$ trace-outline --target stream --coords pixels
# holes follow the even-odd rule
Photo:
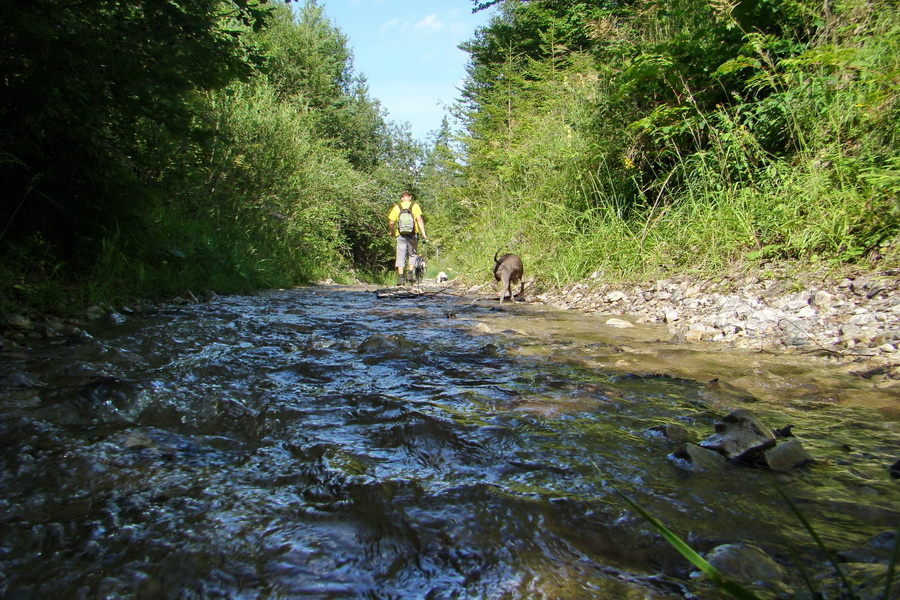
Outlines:
[[[9,599],[142,598],[336,599],[729,598],[694,570],[615,490],[619,489],[702,553],[724,543],[752,542],[785,567],[791,588],[804,590],[792,553],[817,576],[830,570],[827,559],[778,491],[790,497],[832,552],[862,551],[874,536],[896,529],[900,515],[900,483],[887,470],[900,456],[896,392],[876,389],[821,360],[668,343],[663,326],[612,329],[601,316],[443,293],[392,295],[361,287],[318,286],[161,307],[89,323],[82,339],[35,339],[27,348],[0,352],[0,597]],[[671,455],[683,444],[658,433],[659,426],[680,425],[697,442],[712,434],[719,419],[736,408],[750,409],[773,429],[789,426],[815,461],[781,474],[739,464],[711,472],[692,470]]]

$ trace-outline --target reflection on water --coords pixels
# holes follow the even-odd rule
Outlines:
[[[885,413],[844,400],[849,391],[886,406],[836,371],[774,357],[691,351],[667,344],[658,329],[611,330],[594,316],[436,296],[391,299],[354,289],[314,288],[218,299],[208,304],[169,308],[91,330],[95,338],[2,356],[0,486],[0,596],[14,598],[721,598],[705,582],[690,578],[691,568],[611,491],[611,481],[703,551],[728,541],[750,540],[788,564],[786,542],[812,564],[824,561],[763,471],[744,467],[713,473],[686,471],[668,456],[679,447],[650,428],[679,423],[698,441],[712,432],[716,419],[735,408],[750,408],[774,428],[790,424],[817,463],[775,478],[835,550],[854,548],[897,524],[899,491],[886,468],[897,459],[898,427]],[[475,333],[475,322],[486,323],[496,334]]]

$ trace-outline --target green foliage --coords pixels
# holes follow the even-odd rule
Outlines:
[[[506,0],[488,26],[463,46],[472,59],[458,114],[467,129],[456,137],[444,126],[427,154],[406,128],[386,123],[362,76],[355,74],[345,37],[314,1],[292,9],[262,0],[100,1],[65,6],[39,0],[0,7],[0,65],[5,75],[0,120],[0,257],[1,303],[31,302],[47,277],[74,284],[81,298],[204,288],[232,290],[389,270],[391,253],[384,217],[401,190],[410,189],[425,208],[435,252],[448,270],[486,278],[496,249],[517,251],[544,281],[561,283],[599,271],[608,276],[648,276],[675,269],[716,269],[728,264],[782,258],[832,262],[896,260],[900,215],[897,137],[900,17],[893,3],[844,0],[824,5],[807,0],[576,2]]]
[[[472,273],[498,247],[510,247],[531,258],[532,270],[550,282],[563,282],[599,271],[608,277],[651,277],[666,271],[687,269],[714,270],[730,264],[777,259],[841,262],[895,259],[900,217],[896,128],[900,14],[894,4],[849,0],[829,6],[803,1],[684,2],[584,3],[577,7],[544,1],[503,3],[497,16],[466,47],[473,59],[461,109],[467,129],[464,157],[458,162],[466,180],[451,196],[467,216],[456,233],[463,241],[453,259]]]
[[[202,167],[208,174],[199,187],[187,187],[173,205],[160,207],[162,214],[173,213],[180,218],[175,222],[198,221],[212,225],[226,243],[229,263],[260,285],[281,286],[325,275],[332,265],[340,264],[340,224],[347,214],[348,199],[343,189],[355,186],[359,178],[339,153],[320,141],[305,119],[289,104],[278,101],[277,94],[263,82],[237,87],[231,95],[221,95],[213,101],[219,133],[226,140]],[[175,246],[185,243],[171,240]]]
[[[69,7],[38,1],[24,7],[14,3],[0,7],[0,62],[5,74],[5,103],[0,109],[0,172],[5,192],[0,201],[0,276],[0,309],[66,295],[72,303],[190,290],[244,291],[263,286],[286,286],[326,277],[349,281],[358,273],[376,274],[389,267],[392,250],[384,222],[390,203],[400,190],[413,187],[423,151],[406,130],[384,122],[378,102],[369,98],[364,79],[354,72],[346,38],[311,0],[292,12],[290,5],[257,0],[214,0],[115,2],[92,0]]]
[[[38,0],[26,3],[3,3],[0,13],[0,69],[4,74],[4,101],[0,109],[0,154],[15,159],[0,164],[4,193],[0,207],[0,219],[6,236],[27,235],[39,230],[66,247],[66,252],[79,258],[82,247],[96,243],[114,227],[117,218],[127,218],[134,213],[132,199],[140,185],[131,158],[137,139],[134,123],[151,120],[157,128],[176,136],[184,132],[192,116],[187,101],[196,89],[215,89],[250,73],[251,65],[245,49],[220,15],[225,8],[233,18],[258,27],[266,18],[265,0],[227,4],[214,0],[113,2],[94,0],[70,4]]]
[[[351,53],[346,45],[346,37],[326,19],[323,8],[312,2],[299,7],[296,22],[289,8],[283,7],[275,12],[273,21],[262,34],[252,37],[265,60],[266,78],[279,94],[279,99],[291,103],[295,103],[315,117],[308,124],[333,145],[343,150],[355,168],[364,169],[375,167],[379,159],[379,148],[386,131],[378,104],[368,97],[365,79],[353,73]]]

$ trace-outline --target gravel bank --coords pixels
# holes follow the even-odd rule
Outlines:
[[[849,363],[865,363],[865,368],[900,384],[900,269],[875,272],[812,273],[794,274],[784,267],[768,266],[753,274],[725,274],[719,279],[689,276],[638,283],[606,283],[597,277],[527,298],[564,309],[589,311],[626,319],[636,323],[666,323],[674,342],[707,342],[775,352],[800,352],[814,354]]]

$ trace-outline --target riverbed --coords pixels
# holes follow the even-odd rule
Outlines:
[[[363,287],[317,286],[180,305],[171,304],[91,322],[80,336],[36,340],[0,354],[0,409],[3,441],[0,456],[0,597],[19,598],[725,598],[618,495],[618,488],[701,552],[735,542],[755,544],[785,569],[784,581],[760,594],[804,589],[792,552],[828,587],[829,563],[777,489],[791,497],[831,551],[856,558],[899,522],[900,488],[888,469],[900,456],[896,398],[819,359],[671,343],[660,325],[610,326],[601,316],[431,290],[403,293]],[[721,417],[736,409],[750,409],[774,429],[788,426],[815,460],[785,473],[738,464],[712,471],[696,470],[673,456],[681,445],[712,435]],[[674,440],[659,433],[665,425],[679,425],[688,440]]]

